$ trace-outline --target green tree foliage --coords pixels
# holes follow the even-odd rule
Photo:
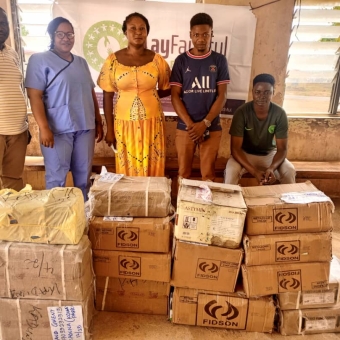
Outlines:
[[[340,36],[337,38],[323,38],[319,41],[324,42],[340,42]],[[340,6],[335,6],[334,5],[333,10],[340,10]],[[340,26],[340,23],[332,23],[332,26]]]

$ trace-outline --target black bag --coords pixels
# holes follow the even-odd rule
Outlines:
[[[32,136],[28,128],[27,130],[28,140],[27,145],[30,144],[31,140],[32,140]]]

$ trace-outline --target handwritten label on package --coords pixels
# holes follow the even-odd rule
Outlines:
[[[208,202],[212,202],[212,193],[209,187],[208,186],[203,184],[198,188],[196,190],[196,199],[201,199]]]
[[[335,303],[336,299],[335,292],[333,291],[329,291],[331,292],[317,293],[319,292],[311,293],[304,293],[302,297],[302,304],[305,305],[324,304],[330,304]]]
[[[98,181],[100,182],[115,183],[119,181],[125,175],[121,174],[117,174],[108,172],[101,175]]]
[[[306,331],[317,331],[324,330],[324,331],[328,330],[332,330],[336,329],[336,319],[335,317],[331,317],[327,318],[325,317],[323,318],[321,317],[314,320],[312,319],[310,320],[306,319],[305,327]]]
[[[63,306],[59,307],[47,307],[48,311],[51,330],[53,340],[85,340],[83,323],[82,306]]]
[[[297,192],[283,193],[281,196],[281,200],[287,203],[305,204],[309,203],[318,202],[322,202],[331,201],[330,198],[320,191],[315,191],[317,192]]]
[[[120,222],[131,222],[133,221],[133,217],[123,217],[109,216],[105,216],[103,219],[103,221],[107,221]]]
[[[243,223],[242,223],[236,218],[229,217],[223,216],[213,216],[211,219],[211,226],[210,233],[213,235],[219,235],[236,242],[239,242],[243,231]]]

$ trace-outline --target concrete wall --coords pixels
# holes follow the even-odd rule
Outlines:
[[[288,58],[288,53],[294,6],[294,0],[285,0],[273,3],[257,8],[252,11],[257,20],[253,58],[250,81],[258,74],[263,73],[270,73],[275,77],[276,81],[275,93],[272,101],[282,106],[285,89],[285,81]],[[237,6],[249,6],[249,1],[253,9],[273,1],[273,0],[206,0],[202,3],[211,4],[215,4]],[[251,85],[250,83],[249,94],[249,99],[251,99]]]
[[[288,154],[289,159],[293,160],[308,161],[340,161],[339,133],[340,129],[340,119],[334,118],[289,118],[289,131]],[[166,117],[166,135],[167,157],[176,157],[175,143],[174,142],[177,119],[173,117]],[[223,133],[218,156],[228,158],[230,154],[230,138],[228,133],[231,122],[231,118],[222,118]],[[38,139],[38,128],[31,114],[29,118],[30,124],[30,130],[33,135],[33,139],[27,150],[27,155],[41,155]],[[114,156],[113,152],[103,141],[95,146],[95,156],[102,157]]]

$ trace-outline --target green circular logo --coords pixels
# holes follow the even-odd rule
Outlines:
[[[127,40],[125,36],[122,31],[122,25],[116,22],[112,21],[100,21],[91,26],[87,31],[84,37],[83,44],[83,50],[84,56],[90,66],[94,69],[99,72],[107,56],[112,53],[118,48],[113,49],[113,45],[118,44],[120,49],[121,49],[127,46]]]
[[[271,135],[272,134],[275,132],[276,125],[270,125],[268,129],[268,131]]]

